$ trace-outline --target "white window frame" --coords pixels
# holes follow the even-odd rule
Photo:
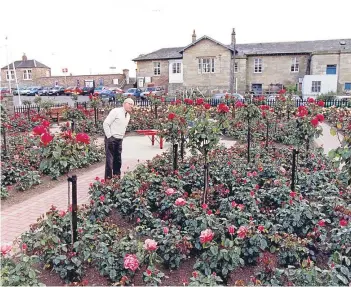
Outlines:
[[[14,81],[15,79],[15,77],[14,70],[9,70],[11,71],[7,70],[6,73],[6,80],[9,81],[10,81],[10,76],[11,74],[11,81]],[[10,71],[10,74],[9,73]]]
[[[311,86],[311,92],[314,93],[320,93],[321,91],[321,81],[312,81]]]
[[[181,72],[181,64],[180,62],[176,62],[172,64],[172,73],[175,74],[180,74]]]
[[[23,80],[32,80],[32,71],[31,69],[27,69],[23,71]]]
[[[254,73],[262,73],[263,69],[262,64],[262,58],[255,58],[254,61]]]
[[[294,73],[299,72],[299,60],[296,56],[295,58],[292,58],[292,62],[291,64],[290,71]]]
[[[198,72],[199,74],[202,73],[204,74],[215,73],[215,58],[213,57],[207,57],[205,58],[198,58]]]
[[[155,76],[159,76],[161,73],[161,63],[159,62],[153,62],[153,66],[154,74]]]
[[[234,72],[237,73],[239,72],[239,66],[238,62],[235,62],[234,67]]]

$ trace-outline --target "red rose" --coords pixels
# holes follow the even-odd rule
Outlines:
[[[320,227],[324,227],[325,225],[325,221],[323,219],[319,221],[318,224]]]
[[[319,122],[323,122],[324,120],[324,115],[322,114],[317,114],[316,118],[317,118]]]
[[[208,242],[212,241],[214,237],[214,234],[212,230],[211,229],[207,229],[203,231],[202,230],[200,237],[200,241],[202,244]]]
[[[262,232],[264,231],[264,226],[260,225],[259,224],[258,229],[261,233]]]
[[[88,135],[85,133],[78,133],[76,136],[76,140],[79,144],[79,142],[86,144],[89,144],[90,143],[90,139],[89,135]]]
[[[341,219],[339,222],[340,226],[343,227],[347,226],[348,225],[348,221],[344,219]]]
[[[244,106],[244,105],[241,101],[237,101],[235,104],[236,109],[237,108],[240,108]]]
[[[174,113],[170,113],[168,116],[168,119],[172,121],[176,116]]]
[[[316,101],[312,98],[308,98],[307,102],[308,100],[308,103],[314,103]]]
[[[211,105],[209,103],[205,103],[207,104],[204,104],[204,108],[207,110],[211,108]]]
[[[319,121],[317,117],[314,118],[310,120],[312,121],[310,121],[313,126],[316,127],[317,127],[318,123],[319,123]]]
[[[318,101],[318,106],[323,107],[324,107],[324,102],[322,101]]]
[[[44,146],[46,146],[52,141],[53,137],[53,135],[52,137],[49,133],[45,132],[45,133],[41,135],[41,142],[42,142]]]
[[[105,196],[103,195],[102,194],[99,198],[101,202],[104,202],[105,200]]]
[[[199,98],[197,99],[196,100],[196,105],[202,105],[204,103],[204,99],[200,98]]]
[[[218,107],[218,112],[221,113],[225,113],[229,112],[229,107],[223,103],[220,103]]]
[[[41,126],[37,126],[32,129],[34,130],[32,130],[34,135],[41,135],[47,132],[47,130],[44,126],[40,125]]]

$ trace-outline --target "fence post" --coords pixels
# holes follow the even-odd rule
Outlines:
[[[28,111],[27,109],[28,116],[28,120],[30,120],[30,105],[28,105]]]
[[[295,191],[295,173],[297,168],[296,167],[296,156],[298,153],[299,152],[295,149],[293,149],[293,153],[292,166],[292,171],[291,186],[291,190],[294,191]]]
[[[247,140],[247,161],[249,164],[250,160],[250,120],[248,117],[248,125]]]
[[[74,120],[72,120],[71,127],[72,134],[74,132],[75,128],[75,124]]]
[[[178,143],[174,143],[176,144],[173,144],[173,170],[177,170],[178,168]]]
[[[268,149],[269,135],[269,122],[267,118],[266,127],[266,149]]]
[[[95,106],[94,108],[94,116],[95,126],[97,126],[97,110]]]
[[[72,246],[77,240],[77,176],[75,175],[70,176],[72,177],[68,177],[67,181],[72,183],[72,211],[71,224]]]
[[[4,154],[6,157],[7,153],[7,145],[6,132],[6,128],[3,128],[2,126],[3,134],[4,148]]]
[[[184,159],[184,149],[185,141],[184,134],[182,131],[181,136],[181,149],[180,147],[181,154],[181,158],[183,162]]]

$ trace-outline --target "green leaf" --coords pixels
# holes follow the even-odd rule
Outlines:
[[[343,283],[347,285],[349,283],[347,278],[346,278],[340,274],[337,274],[337,278],[343,282]]]
[[[211,246],[210,248],[210,252],[211,251],[213,255],[217,255],[218,253],[218,246]]]

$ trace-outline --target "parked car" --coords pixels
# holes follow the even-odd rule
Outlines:
[[[142,90],[139,88],[132,88],[128,89],[124,94],[123,92],[123,96],[129,97],[127,96],[133,96],[139,98],[141,96]]]
[[[125,92],[123,90],[117,87],[109,87],[111,88],[107,88],[117,94],[122,94]]]
[[[49,95],[63,95],[64,93],[64,89],[65,91],[64,87],[60,86],[58,86],[51,88],[49,91]]]
[[[64,90],[64,94],[67,95],[76,94],[80,95],[84,93],[83,92],[82,88],[81,88],[77,86],[72,86],[70,87],[69,87],[65,89]]]
[[[4,87],[0,87],[0,94],[2,95],[11,93],[10,92],[10,90],[9,89]]]
[[[33,96],[42,94],[42,87],[38,86],[40,87],[32,87],[27,94],[29,96]]]
[[[217,93],[212,96],[212,99],[221,100],[225,100],[226,98],[226,94],[228,98],[229,97],[234,97],[239,100],[244,100],[244,96],[240,95],[242,94],[235,93],[231,94],[227,93]]]
[[[83,87],[82,90],[82,95],[87,95],[94,94],[94,87]]]
[[[31,89],[33,88],[31,87],[24,87],[26,88],[22,88],[24,89],[20,91],[21,95],[28,95],[29,94]]]
[[[165,93],[165,91],[163,87],[161,86],[156,86],[154,87],[147,87],[145,91],[141,93],[140,97],[145,100],[150,93],[157,96],[163,96]]]
[[[99,93],[99,97],[102,99],[108,99],[109,102],[115,101],[116,97],[115,99],[116,94],[112,91],[108,89],[104,89],[106,90],[103,90]]]
[[[42,92],[41,90],[41,95],[44,96],[48,96],[49,94],[49,90],[50,92],[51,87],[43,87]]]
[[[99,86],[95,88],[94,91],[94,95],[99,95],[102,91],[107,89],[107,88],[103,86]]]
[[[16,88],[12,90],[12,94],[15,96],[19,95],[18,94],[18,92],[21,96],[22,95],[22,91],[25,89],[22,87],[21,87],[18,89]]]

